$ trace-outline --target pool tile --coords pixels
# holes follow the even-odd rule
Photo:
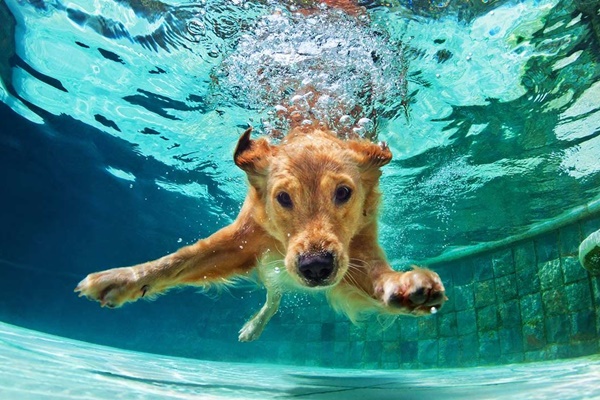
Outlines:
[[[561,264],[565,283],[571,283],[588,278],[588,273],[586,269],[580,264],[578,257],[574,256],[569,256],[561,258]]]
[[[560,248],[560,252],[561,256],[576,256],[578,253],[578,249],[579,245],[584,238],[582,237],[580,229],[579,224],[573,224],[566,227],[560,229],[559,236]]]
[[[552,288],[556,288],[562,286],[564,280],[562,274],[562,270],[560,260],[559,258],[539,264],[539,277],[541,289],[544,290]]]
[[[492,264],[494,272],[494,277],[498,278],[515,272],[514,258],[512,249],[508,249],[502,250],[492,254],[491,256]]]
[[[496,295],[499,302],[504,302],[515,299],[518,295],[517,288],[517,279],[516,274],[512,273],[495,279]]]
[[[559,248],[558,231],[552,231],[539,236],[534,240],[535,244],[537,260],[538,263],[542,263],[559,258]]]

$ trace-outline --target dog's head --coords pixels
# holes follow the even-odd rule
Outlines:
[[[360,240],[357,235],[376,231],[373,225],[370,232],[367,227],[375,222],[379,200],[378,183],[381,173],[380,168],[391,160],[391,152],[385,144],[376,144],[365,141],[342,141],[329,132],[318,130],[306,132],[293,131],[278,145],[271,145],[265,138],[250,140],[251,128],[240,137],[234,156],[235,163],[247,173],[255,201],[254,218],[272,236],[284,245],[284,262],[288,273],[300,284],[307,287],[327,287],[337,284],[347,271],[350,260],[349,247],[353,239]]]

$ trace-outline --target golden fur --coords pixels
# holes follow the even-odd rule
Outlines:
[[[112,269],[88,275],[75,289],[81,295],[100,302],[102,306],[117,307],[144,297],[150,297],[175,286],[194,285],[202,286],[248,275],[255,269],[267,290],[267,301],[260,311],[241,329],[239,339],[244,342],[257,339],[277,309],[283,292],[296,288],[324,291],[334,309],[347,314],[353,321],[362,312],[426,315],[436,311],[446,300],[442,283],[437,274],[427,269],[417,268],[407,272],[398,272],[391,269],[378,242],[377,214],[380,197],[378,186],[381,168],[391,160],[392,154],[386,145],[356,140],[343,141],[330,132],[311,127],[293,129],[279,145],[272,145],[264,138],[252,141],[250,128],[241,136],[234,157],[235,164],[246,172],[250,184],[245,202],[236,220],[209,237],[157,260],[130,267]]]

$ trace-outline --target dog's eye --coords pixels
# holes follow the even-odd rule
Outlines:
[[[335,202],[338,204],[342,204],[347,202],[350,198],[352,194],[352,191],[349,187],[345,186],[341,186],[336,189],[335,194]]]
[[[277,194],[276,198],[280,205],[285,208],[292,208],[293,205],[292,200],[290,196],[287,192],[282,191]]]

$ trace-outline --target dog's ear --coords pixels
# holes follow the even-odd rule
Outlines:
[[[246,172],[252,184],[256,187],[261,177],[264,178],[268,172],[269,158],[273,153],[274,147],[269,144],[266,138],[262,138],[255,140],[250,139],[252,128],[248,128],[240,137],[234,155],[234,161],[237,166]]]
[[[349,141],[349,146],[355,153],[357,162],[362,171],[367,171],[377,169],[389,163],[392,158],[392,154],[386,142],[381,142],[377,144],[366,141]]]

